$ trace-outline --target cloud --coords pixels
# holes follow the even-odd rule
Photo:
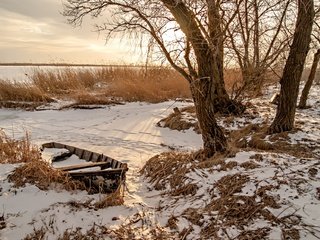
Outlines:
[[[130,48],[126,42],[119,43],[119,39],[114,39],[106,45],[103,36],[93,32],[92,22],[88,21],[84,22],[83,27],[76,28],[66,23],[66,19],[59,13],[62,11],[62,5],[60,1],[54,0],[24,0],[22,5],[22,0],[0,0],[0,22],[2,33],[0,37],[0,62],[31,62],[42,61],[47,62],[53,59],[63,59],[66,61],[86,63],[91,62],[97,63],[97,61],[118,62],[134,62],[139,58],[132,54],[128,57]]]

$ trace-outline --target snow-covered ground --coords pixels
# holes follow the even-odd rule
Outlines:
[[[76,146],[107,155],[123,162],[127,162],[130,170],[127,174],[127,189],[125,201],[125,206],[108,208],[97,212],[84,210],[71,213],[69,208],[58,204],[54,207],[52,203],[65,202],[76,199],[81,201],[91,197],[99,198],[99,196],[89,196],[85,193],[73,194],[62,192],[58,193],[53,191],[43,192],[32,185],[17,191],[13,189],[6,179],[7,175],[13,170],[14,166],[4,164],[0,169],[1,193],[0,202],[8,227],[0,231],[0,239],[20,239],[29,232],[53,218],[56,224],[57,231],[51,232],[52,236],[56,236],[66,229],[80,227],[86,229],[92,227],[93,223],[113,225],[118,223],[110,220],[114,217],[119,217],[123,219],[149,206],[145,183],[139,176],[138,172],[149,158],[156,154],[168,150],[166,146],[177,146],[186,149],[195,150],[201,147],[201,137],[191,130],[184,133],[156,127],[156,123],[170,112],[173,106],[183,107],[187,104],[179,102],[167,102],[159,104],[131,103],[124,105],[108,107],[104,109],[88,110],[67,110],[59,111],[51,110],[30,112],[18,110],[0,110],[0,126],[9,136],[17,138],[24,136],[26,131],[31,133],[32,142],[41,145],[42,143],[54,141]],[[146,208],[150,212],[160,198],[159,195],[156,199],[150,198],[151,206]]]
[[[202,145],[201,137],[192,130],[181,132],[158,127],[156,123],[171,112],[174,107],[183,107],[191,104],[171,101],[158,104],[138,103],[128,103],[124,105],[106,107],[102,109],[84,110],[48,110],[28,112],[29,111],[0,109],[0,126],[10,137],[19,138],[27,131],[31,133],[32,142],[40,146],[42,143],[54,141],[64,143],[107,155],[128,164],[129,168],[126,183],[125,202],[123,206],[111,207],[97,211],[93,209],[75,209],[65,203],[71,200],[83,202],[91,198],[99,201],[100,195],[89,195],[85,192],[71,193],[64,191],[43,191],[31,185],[18,189],[13,188],[6,178],[17,165],[4,164],[0,168],[0,204],[2,208],[0,212],[7,226],[0,231],[0,240],[22,239],[29,233],[42,227],[46,229],[48,239],[57,239],[66,229],[73,230],[80,228],[84,231],[89,230],[94,225],[104,226],[115,229],[138,215],[144,217],[146,221],[137,221],[141,232],[141,239],[147,239],[148,227],[165,226],[170,217],[176,216],[178,230],[191,229],[186,239],[200,239],[202,229],[210,226],[214,220],[218,226],[222,223],[217,220],[217,212],[212,211],[209,215],[205,208],[209,202],[218,200],[220,192],[212,188],[223,176],[240,174],[248,176],[250,180],[245,183],[238,195],[250,196],[263,186],[275,186],[267,193],[278,200],[279,208],[268,207],[269,211],[278,218],[288,219],[287,224],[296,224],[301,239],[320,239],[320,181],[319,156],[311,159],[303,159],[284,154],[250,151],[241,151],[232,158],[228,158],[227,162],[236,162],[231,170],[225,171],[218,165],[210,169],[198,169],[187,174],[186,181],[197,186],[197,192],[192,196],[168,196],[152,189],[152,185],[140,175],[139,171],[151,156],[169,150],[168,146],[184,150],[198,150]],[[319,152],[320,140],[320,101],[319,86],[312,90],[311,97],[313,108],[297,111],[296,121],[300,130],[289,135],[291,143],[306,143],[315,148],[314,153]],[[274,116],[275,106],[268,103],[271,92],[263,98],[254,101],[258,112],[255,119],[235,118],[233,123],[223,124],[230,129],[236,129],[252,121],[258,124]],[[268,228],[267,239],[280,239],[284,236],[279,226],[273,226],[265,218],[250,223],[241,231],[247,231],[259,228]],[[235,225],[218,233],[220,239],[237,238],[241,232]],[[187,209],[195,209],[202,215],[200,227],[186,216]],[[255,168],[245,168],[242,164],[249,161],[259,166]],[[290,216],[298,216],[299,219],[291,219]],[[239,201],[239,207],[246,203]],[[171,239],[177,239],[173,233]]]

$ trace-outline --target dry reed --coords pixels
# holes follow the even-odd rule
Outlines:
[[[32,84],[26,82],[18,83],[12,83],[7,81],[1,80],[0,81],[0,100],[1,102],[6,101],[13,101],[34,102],[49,102],[53,101],[48,95],[36,86]]]
[[[42,190],[47,190],[55,188],[56,189],[64,189],[68,191],[79,190],[87,190],[83,182],[77,181],[71,179],[66,172],[55,169],[48,163],[41,160],[36,160],[28,162],[21,166],[15,169],[8,177],[9,181],[13,182],[15,187],[24,187],[27,183],[35,185]]]
[[[117,190],[113,192],[103,196],[102,199],[94,203],[95,210],[96,209],[102,209],[107,207],[123,205],[124,203],[124,196],[123,189],[121,186],[124,184],[120,184]]]
[[[22,139],[18,140],[9,137],[4,131],[0,129],[0,163],[13,163],[32,162],[41,159],[41,154],[37,146],[31,144],[29,135],[27,132],[25,135]]]
[[[161,67],[140,68],[127,66],[129,67],[113,67],[77,68],[67,67],[59,69],[44,69],[36,68],[29,76],[29,81],[23,83],[3,81],[0,81],[0,101],[21,101],[48,102],[55,98],[72,99],[81,104],[110,104],[110,98],[114,97],[123,101],[142,101],[154,103],[179,98],[190,98],[191,96],[187,81],[175,71],[169,68]]]
[[[167,68],[150,68],[146,70],[145,68],[119,67],[100,67],[102,68],[82,69],[77,69],[67,68],[60,70],[36,70],[30,77],[34,85],[43,91],[53,95],[70,95],[70,93],[85,92],[90,92],[103,93],[107,96],[120,98],[124,101],[136,101],[159,102],[171,99],[180,98],[190,98],[190,91],[187,83],[179,74],[172,70]]]
[[[168,186],[168,193],[174,196],[183,195],[195,194],[199,187],[195,184],[185,184],[186,174],[192,170],[191,166],[195,160],[193,159],[193,155],[189,153],[167,152],[153,157],[149,159],[141,171],[149,180],[154,186],[155,190],[165,190]]]

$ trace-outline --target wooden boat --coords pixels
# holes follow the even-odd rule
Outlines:
[[[126,173],[128,170],[127,164],[114,159],[105,155],[68,145],[55,142],[51,142],[42,144],[41,149],[50,148],[66,149],[69,151],[63,152],[59,155],[53,157],[52,161],[62,161],[68,158],[74,154],[80,158],[87,161],[87,163],[73,165],[61,167],[57,169],[67,172],[73,179],[79,180],[84,182],[89,189],[90,187],[90,193],[102,192],[102,193],[115,191],[125,181]],[[98,166],[101,170],[92,170],[92,168],[97,168]]]

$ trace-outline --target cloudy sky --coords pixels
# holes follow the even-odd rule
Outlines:
[[[103,34],[99,34],[94,31],[93,22],[87,19],[81,27],[74,28],[66,23],[66,18],[61,16],[62,4],[62,0],[0,0],[0,27],[1,31],[0,38],[0,62],[4,63],[9,62],[33,62],[56,63],[64,62],[71,63],[93,63],[97,64],[104,63],[133,63],[139,59],[138,53],[133,54],[132,49],[128,43],[115,39],[106,45]]]

